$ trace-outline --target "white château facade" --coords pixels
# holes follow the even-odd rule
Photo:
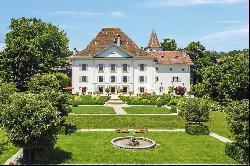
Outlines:
[[[124,33],[118,28],[103,28],[84,50],[74,54],[71,58],[72,62],[72,80],[73,94],[97,94],[95,93],[105,94],[105,88],[109,87],[112,94],[117,93],[117,89],[123,89],[123,93],[131,93],[136,94],[146,92],[151,93],[155,92],[157,94],[167,93],[168,87],[171,86],[182,86],[186,87],[188,92],[190,89],[190,66],[192,62],[189,57],[184,51],[163,51],[160,45],[155,32],[153,31],[150,38],[148,46],[145,48],[140,48]]]

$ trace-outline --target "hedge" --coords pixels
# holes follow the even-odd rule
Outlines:
[[[191,135],[207,135],[209,134],[209,130],[208,126],[201,124],[203,125],[198,124],[200,125],[196,124],[186,124],[185,128],[185,132]]]
[[[235,160],[240,163],[245,164],[249,164],[249,150],[245,150],[239,146],[235,143],[226,143],[225,146],[225,154],[229,156],[231,158]]]

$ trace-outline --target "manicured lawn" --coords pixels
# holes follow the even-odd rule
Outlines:
[[[67,118],[67,122],[73,124],[75,124],[78,129],[87,129],[104,128],[108,128],[112,129],[119,128],[141,128],[170,129],[177,129],[184,128],[185,123],[184,122],[183,118],[179,116],[163,115],[111,115],[72,115]]]
[[[210,130],[211,131],[222,136],[230,139],[233,140],[232,135],[229,130],[228,127],[226,120],[226,113],[224,112],[210,112],[210,120],[211,120],[209,124]]]
[[[113,107],[99,106],[80,106],[76,107],[72,107],[72,113],[77,114],[115,114],[114,108]]]
[[[123,108],[125,112],[127,112],[129,114],[170,114],[170,110],[164,107],[147,106],[146,106],[136,106],[132,107],[125,107]]]
[[[4,131],[0,129],[0,164],[4,164],[4,162],[14,155],[19,149],[11,144],[6,142],[7,140],[6,135]]]
[[[74,133],[70,135],[63,135],[59,136],[56,146],[56,151],[51,155],[50,164],[57,164],[61,163],[72,164],[182,164],[232,164],[236,163],[235,161],[224,154],[224,143],[217,140],[209,136],[192,136],[185,133],[155,133],[135,134],[135,136],[141,136],[152,139],[158,144],[161,144],[153,149],[146,151],[133,151],[123,150],[111,145],[110,140],[116,137],[133,135],[132,133],[124,134],[120,134],[113,132],[89,132],[87,133]]]

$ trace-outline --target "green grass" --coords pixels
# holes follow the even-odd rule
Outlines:
[[[112,129],[119,128],[144,128],[167,129],[171,129],[184,128],[184,120],[180,116],[162,115],[164,116],[156,115],[149,115],[151,116],[143,115],[91,115],[78,115],[76,116],[72,115],[67,118],[67,122],[75,125],[79,129],[84,129],[105,128],[114,128]]]
[[[63,135],[59,136],[56,146],[56,151],[51,156],[50,164],[57,164],[61,163],[70,164],[182,164],[234,164],[238,163],[224,154],[224,143],[217,140],[209,136],[192,136],[185,133],[155,133],[135,134],[135,136],[141,136],[152,139],[159,145],[154,148],[147,151],[131,151],[125,150],[115,147],[109,142],[116,137],[132,135],[131,133],[127,134],[120,134],[113,132],[89,132],[87,133],[74,133],[70,135]]]
[[[99,106],[80,106],[76,107],[72,107],[72,113],[77,114],[115,114],[114,108],[113,107]]]
[[[7,143],[7,139],[6,134],[3,130],[0,129],[0,164],[4,164],[4,162],[14,155],[18,150],[18,148],[9,143]]]
[[[222,136],[230,139],[233,140],[232,134],[230,132],[228,128],[228,127],[226,119],[226,113],[224,112],[210,112],[210,120],[211,120],[209,124],[210,131],[211,131]]]
[[[164,107],[147,106],[134,106],[132,107],[125,107],[123,108],[125,112],[127,112],[129,114],[169,114],[171,113],[170,110]]]

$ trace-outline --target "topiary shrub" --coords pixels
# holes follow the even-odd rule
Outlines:
[[[249,163],[249,153],[250,152],[246,153],[245,149],[241,148],[241,147],[234,143],[226,143],[225,146],[225,154],[229,156],[231,158],[240,163]]]
[[[171,106],[171,111],[170,109],[171,113],[177,113],[177,109],[176,106]]]
[[[226,109],[228,126],[229,126],[229,130],[231,131],[234,136],[234,141],[235,139],[234,146],[236,146],[240,148],[233,147],[235,153],[230,153],[230,158],[233,154],[234,155],[236,156],[232,158],[239,158],[238,156],[242,156],[240,158],[243,156],[244,156],[248,157],[244,159],[240,159],[240,160],[248,161],[249,164],[249,100],[244,100],[240,101],[236,101],[229,103]],[[241,150],[238,150],[239,148],[244,150],[245,155],[239,154],[238,153],[238,152],[242,153]]]
[[[31,162],[35,159],[40,158],[46,159],[48,150],[51,150],[56,142],[56,135],[61,122],[61,118],[58,111],[54,108],[50,102],[39,95],[31,94],[14,94],[10,103],[3,112],[3,120],[2,122],[8,137],[9,141],[16,146],[21,147],[25,150],[23,155],[24,159]],[[43,155],[40,155],[40,151],[44,152]]]
[[[185,127],[185,132],[191,135],[207,135],[209,134],[209,130],[208,126],[200,124],[187,124]]]
[[[209,107],[207,101],[207,100],[196,98],[190,98],[186,100],[185,101],[185,102],[180,103],[180,105],[179,106],[181,111],[180,114],[182,116],[186,119],[186,129],[193,131],[191,132],[187,131],[185,132],[190,133],[197,132],[200,136],[200,133],[207,133],[208,129],[208,127],[203,127],[207,125],[204,123],[209,121]],[[204,132],[201,132],[202,129],[204,129]],[[191,126],[193,125],[194,127],[192,128]],[[200,127],[197,127],[197,125],[199,126],[200,124]],[[196,135],[195,133],[194,135]]]

